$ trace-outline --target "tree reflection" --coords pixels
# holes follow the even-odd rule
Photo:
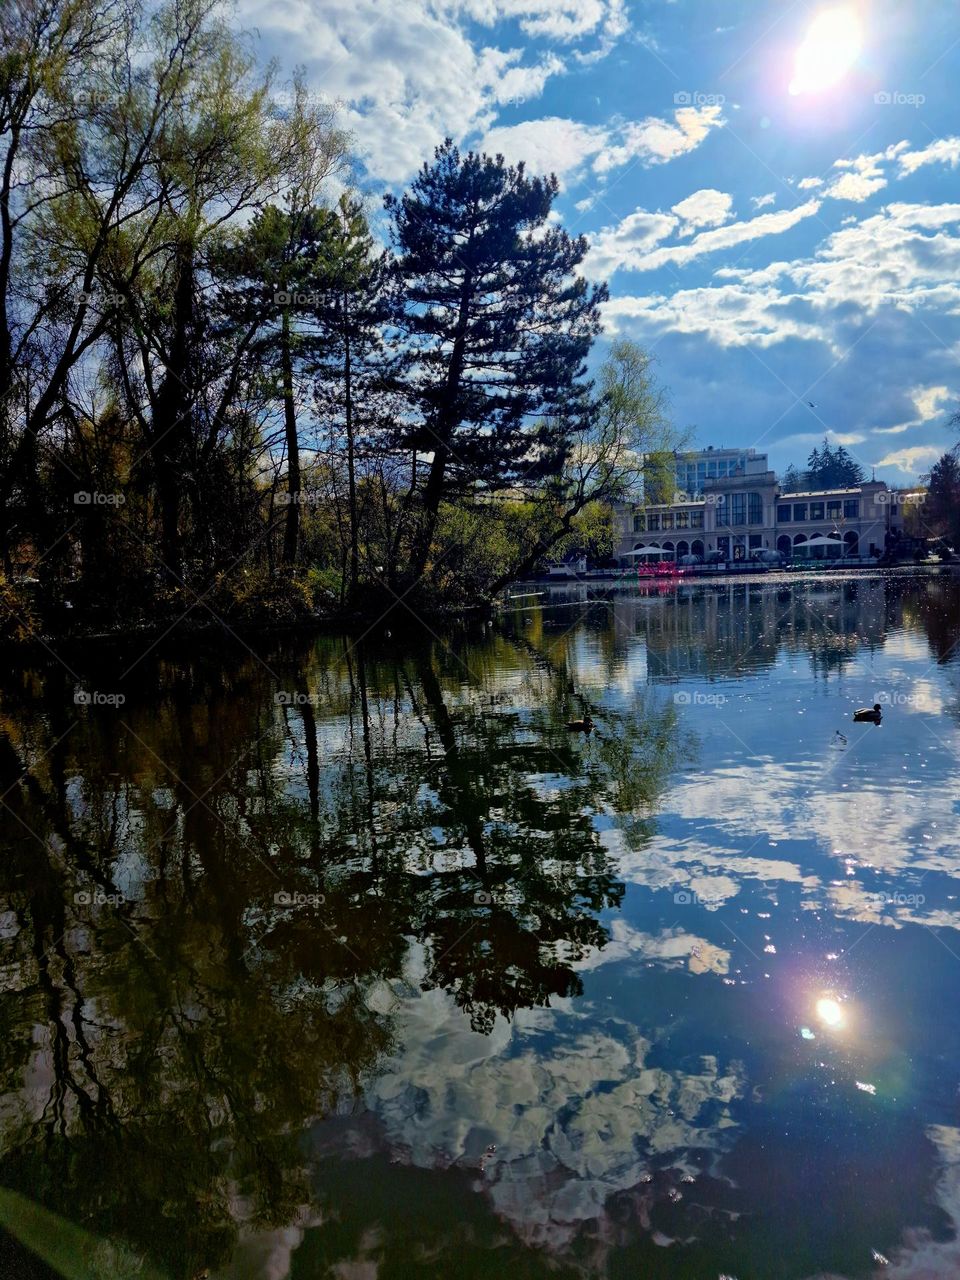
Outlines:
[[[588,741],[564,733],[570,697],[562,675],[520,643],[486,633],[445,643],[420,636],[403,646],[331,639],[254,656],[197,655],[142,663],[125,683],[123,707],[74,707],[74,680],[57,668],[27,674],[4,695],[0,727],[4,854],[0,870],[1,1182],[19,1188],[101,1236],[115,1236],[155,1258],[172,1276],[190,1276],[229,1257],[240,1230],[289,1221],[308,1194],[299,1138],[311,1121],[349,1103],[395,1042],[391,989],[408,984],[411,947],[424,951],[421,986],[448,989],[479,1031],[497,1018],[581,990],[574,963],[608,936],[599,913],[620,903],[623,887],[591,815],[609,811],[643,842],[676,752],[670,713],[642,704],[616,714],[597,708],[598,732]],[[111,663],[83,673],[90,688],[111,689]]]

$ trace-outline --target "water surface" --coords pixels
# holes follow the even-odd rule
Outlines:
[[[960,837],[958,831],[960,578],[907,573],[696,583],[617,593],[576,586],[518,598],[498,623],[403,634],[396,614],[365,635],[61,654],[7,675],[0,690],[0,1185],[16,1189],[168,1276],[258,1280],[475,1276],[736,1277],[740,1279],[960,1275]],[[7,1238],[0,1256],[18,1276],[51,1275]],[[853,723],[852,710],[880,701],[882,724]],[[568,733],[565,722],[590,712],[593,733]]]

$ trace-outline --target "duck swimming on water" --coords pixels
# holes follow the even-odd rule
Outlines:
[[[588,733],[592,730],[593,722],[588,712],[582,719],[573,720],[566,723],[566,730],[573,732],[583,732]]]
[[[861,708],[856,710],[853,715],[854,722],[872,722],[880,724],[882,716],[882,705],[878,703],[871,708]]]

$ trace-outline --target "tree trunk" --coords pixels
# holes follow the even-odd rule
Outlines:
[[[285,308],[283,312],[281,338],[281,354],[285,434],[287,454],[287,484],[288,504],[284,531],[283,562],[287,567],[296,564],[299,547],[300,523],[301,475],[294,394],[293,373],[289,311]]]
[[[344,355],[345,422],[347,445],[350,556],[349,580],[351,597],[355,597],[359,584],[359,555],[358,548],[359,528],[357,504],[355,469],[355,452],[353,422],[351,349],[348,313],[348,298],[345,290],[343,296],[344,339],[345,343]]]

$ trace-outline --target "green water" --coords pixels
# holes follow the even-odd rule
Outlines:
[[[0,1180],[99,1240],[76,1275],[121,1275],[121,1250],[166,1276],[269,1280],[585,1276],[707,1279],[960,1275],[960,787],[960,577],[905,574],[779,578],[655,587],[648,594],[570,587],[516,600],[505,618],[443,632],[402,630],[399,610],[364,636],[214,641],[57,653],[5,674],[0,690]],[[52,1276],[15,1237],[30,1233],[8,1215],[0,1275]],[[882,724],[852,722],[854,708],[882,703]],[[589,711],[596,725],[588,736],[564,727]]]

